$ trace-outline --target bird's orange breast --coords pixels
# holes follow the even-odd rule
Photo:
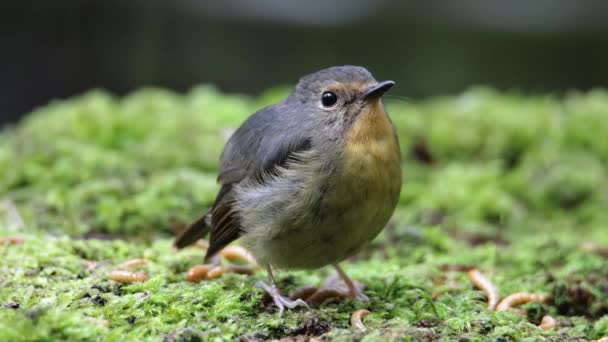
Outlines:
[[[356,121],[347,133],[345,149],[342,162],[344,175],[355,182],[349,191],[354,192],[359,188],[363,195],[373,201],[387,202],[388,206],[396,204],[401,186],[400,150],[393,126],[384,110],[382,103],[378,100],[363,109]]]

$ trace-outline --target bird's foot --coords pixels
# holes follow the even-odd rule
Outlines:
[[[268,285],[260,280],[256,285],[264,290],[267,294],[271,296],[275,305],[276,305],[279,310],[279,316],[281,315],[285,307],[289,309],[293,309],[299,306],[309,308],[308,304],[304,300],[300,299],[293,300],[287,297],[282,296],[279,291],[277,287],[273,285]]]

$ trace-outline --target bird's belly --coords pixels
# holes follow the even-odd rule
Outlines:
[[[287,227],[289,234],[279,235],[274,239],[266,241],[263,245],[263,251],[253,252],[255,254],[262,256],[262,261],[266,261],[276,267],[284,268],[314,269],[330,264],[339,262],[354,254],[364,245],[372,240],[383,227],[383,223],[377,222],[365,222],[365,217],[356,218],[355,211],[342,215],[342,222],[310,222]]]
[[[346,156],[339,170],[331,177],[331,181],[326,183],[333,186],[316,185],[308,187],[319,189],[313,202],[301,207],[298,212],[286,209],[292,216],[283,220],[276,220],[271,223],[279,225],[267,230],[265,235],[255,233],[243,235],[243,242],[262,263],[269,263],[277,267],[294,268],[316,268],[341,261],[354,254],[367,243],[374,239],[387,223],[395,208],[401,185],[401,170],[398,158],[379,159],[365,153],[360,155],[357,150],[355,157]]]

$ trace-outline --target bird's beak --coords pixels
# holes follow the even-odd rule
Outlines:
[[[379,98],[395,84],[395,82],[393,81],[388,80],[388,81],[379,82],[379,83],[369,88],[364,92],[363,97],[364,100]]]

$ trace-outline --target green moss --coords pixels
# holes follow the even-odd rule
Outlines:
[[[173,341],[246,338],[269,339],[293,335],[321,335],[338,340],[364,339],[441,340],[584,340],[608,335],[608,262],[604,255],[579,247],[585,242],[608,247],[608,91],[569,94],[564,99],[500,93],[480,87],[454,97],[442,97],[414,103],[390,101],[386,104],[398,129],[403,150],[404,186],[396,215],[382,235],[344,267],[350,275],[366,284],[370,303],[329,303],[320,308],[287,312],[280,318],[269,307],[255,281],[265,278],[261,271],[252,277],[231,274],[213,281],[194,284],[184,281],[185,270],[202,261],[202,252],[193,248],[177,252],[171,249],[172,233],[201,213],[214,200],[217,161],[226,136],[251,112],[284,96],[286,89],[274,89],[257,98],[224,95],[209,87],[200,87],[182,95],[159,89],[144,89],[121,99],[97,90],[66,101],[57,101],[31,113],[23,122],[0,133],[0,236],[17,235],[26,239],[22,245],[0,245],[0,340],[166,340]],[[550,302],[525,304],[527,318],[513,312],[488,312],[485,295],[473,287],[465,273],[451,270],[471,266],[479,268],[493,280],[503,295],[518,291],[533,291],[551,296]],[[151,276],[148,282],[124,286],[110,280],[109,273],[118,264],[136,256],[150,260],[142,269]],[[278,276],[281,288],[287,292],[307,284],[320,284],[331,270],[282,272]],[[367,333],[356,332],[349,326],[350,313],[364,307],[373,313],[366,318]],[[544,314],[552,314],[560,323],[559,330],[543,331],[536,326]],[[91,318],[108,320],[109,329]]]

